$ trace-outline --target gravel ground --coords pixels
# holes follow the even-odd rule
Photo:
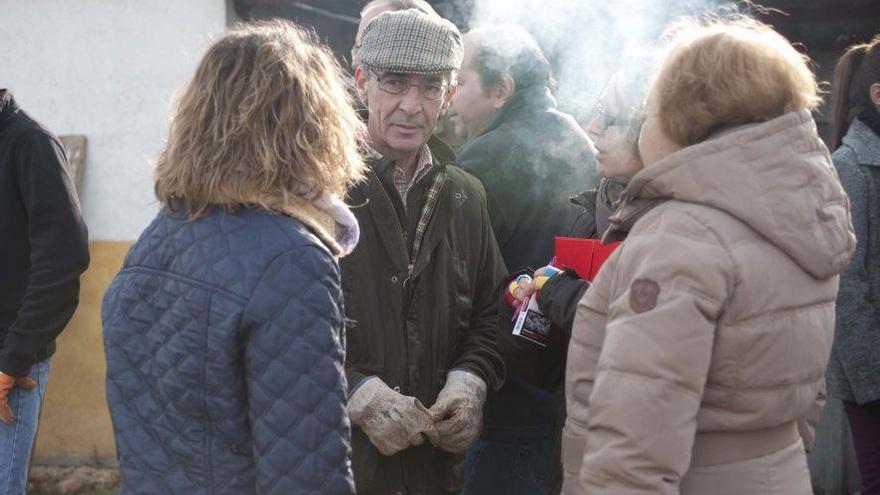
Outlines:
[[[65,467],[32,466],[30,472],[30,476],[27,489],[28,495],[110,495],[116,493],[119,482],[119,475],[115,469],[87,466]]]

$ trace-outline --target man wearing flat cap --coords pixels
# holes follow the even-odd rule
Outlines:
[[[412,9],[379,14],[364,30],[356,75],[358,93],[369,112],[368,129],[374,153],[365,181],[350,190],[347,203],[352,204],[361,228],[361,242],[352,254],[341,260],[348,325],[346,371],[350,388],[348,412],[353,424],[353,465],[358,494],[456,494],[461,483],[453,468],[481,430],[481,410],[488,388],[499,388],[505,368],[495,348],[496,290],[506,272],[488,220],[485,192],[477,179],[453,165],[454,153],[431,134],[437,119],[446,110],[455,91],[454,78],[464,56],[460,32],[450,22]]]

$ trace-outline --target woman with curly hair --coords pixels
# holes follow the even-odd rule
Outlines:
[[[343,308],[337,258],[351,251],[359,238],[356,220],[339,198],[365,169],[359,151],[363,130],[341,81],[341,70],[329,50],[319,44],[311,33],[285,21],[238,25],[212,45],[180,98],[156,172],[155,192],[163,208],[134,245],[106,295],[102,311],[107,362],[107,395],[113,422],[122,479],[121,494],[268,493],[354,493],[350,462],[350,426],[345,411]]]

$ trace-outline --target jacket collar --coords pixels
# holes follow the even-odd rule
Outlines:
[[[556,102],[548,88],[544,86],[526,88],[516,92],[511,98],[495,115],[490,121],[488,126],[481,134],[481,135],[491,131],[508,122],[519,120],[556,108]]]
[[[19,108],[14,99],[12,93],[8,89],[0,88],[0,130],[10,121],[14,114],[18,112]]]
[[[842,144],[851,148],[853,151],[859,164],[867,165],[880,166],[880,138],[863,122],[856,117],[851,124],[846,134],[842,140]]]
[[[767,121],[740,126],[675,152],[638,172],[629,183],[622,196],[621,205],[610,219],[611,227],[605,234],[606,239],[616,231],[628,231],[643,214],[659,203],[670,199],[720,210],[751,228],[790,257],[815,278],[823,280],[839,273],[848,261],[856,242],[849,221],[848,200],[836,174],[827,149],[817,134],[815,123],[809,110],[798,110]]]
[[[454,163],[455,159],[455,154],[449,145],[433,134],[427,141],[428,148],[432,156],[434,166],[443,166]],[[394,166],[394,160],[383,156],[374,151],[367,159],[368,163],[380,176],[387,170],[389,166]]]

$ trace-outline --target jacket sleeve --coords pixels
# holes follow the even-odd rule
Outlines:
[[[717,319],[734,284],[734,266],[732,258],[709,229],[682,212],[669,212],[670,218],[657,220],[662,227],[630,235],[617,262],[616,272],[611,280],[612,288],[604,341],[597,365],[596,379],[590,397],[585,450],[579,476],[583,492],[591,494],[678,494],[681,479],[688,469],[696,431],[696,421],[710,365]]]
[[[479,234],[480,240],[479,252],[475,269],[475,279],[473,297],[473,306],[469,328],[459,331],[457,343],[458,354],[450,369],[460,368],[471,371],[483,378],[489,388],[498,390],[503,383],[505,372],[504,363],[497,350],[496,331],[498,310],[496,302],[501,284],[507,274],[498,246],[490,226],[485,200],[481,197]]]
[[[849,264],[841,274],[836,310],[835,347],[857,402],[861,403],[879,399],[873,393],[876,389],[875,378],[869,375],[871,370],[876,369],[877,351],[880,347],[880,314],[872,302],[868,263],[877,262],[869,257],[869,250],[876,250],[878,246],[871,246],[870,229],[878,226],[869,226],[869,184],[857,164],[837,162],[837,168],[841,182],[850,200],[851,218],[857,241],[855,250]]]
[[[267,268],[252,294],[246,313],[255,321],[248,333],[244,351],[245,374],[256,476],[256,492],[266,494],[315,493],[355,493],[350,462],[350,424],[345,412],[346,386],[343,367],[345,352],[339,267],[328,253],[316,246],[310,245],[280,254]]]
[[[540,309],[551,321],[555,327],[560,328],[570,337],[573,322],[578,303],[589,287],[589,282],[580,278],[573,270],[566,270],[549,279],[538,294],[537,301]]]
[[[78,305],[80,277],[89,264],[88,240],[86,227],[82,219],[75,189],[67,168],[66,156],[60,144],[53,136],[35,130],[23,136],[17,145],[14,157],[20,195],[27,213],[30,249],[30,273],[21,306],[14,321],[11,325],[0,352],[0,371],[13,376],[26,375],[34,362],[34,354],[48,347],[66,326]]]

